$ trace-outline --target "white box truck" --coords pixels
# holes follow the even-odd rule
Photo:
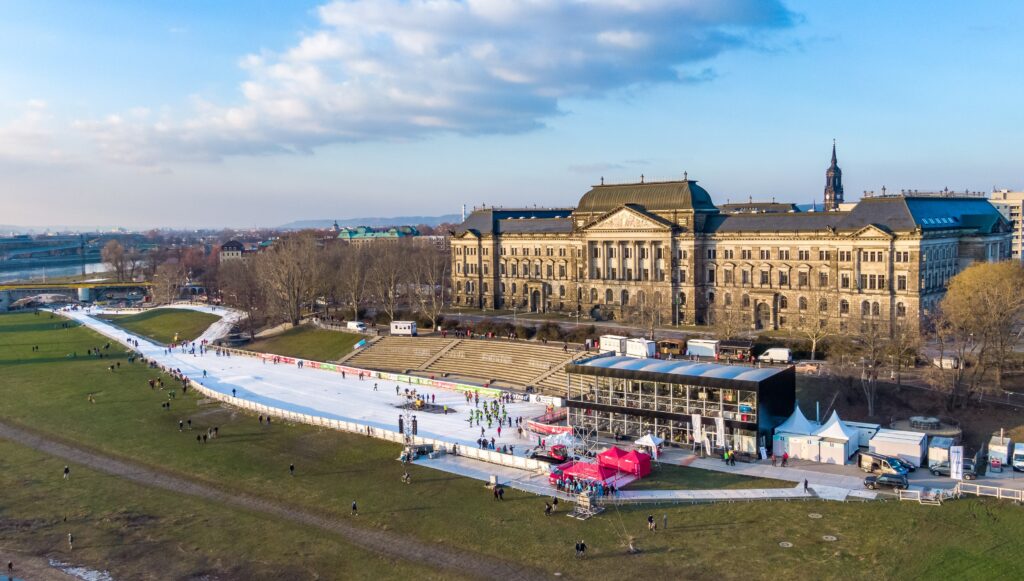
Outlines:
[[[611,352],[617,355],[625,355],[626,351],[626,342],[628,338],[623,336],[609,335],[604,335],[600,337],[599,344],[599,351],[603,353],[607,352]]]
[[[626,341],[626,355],[631,357],[644,358],[651,358],[656,357],[657,349],[657,344],[653,341],[641,338],[631,338]]]
[[[350,321],[346,323],[346,329],[351,330],[358,332],[365,332],[367,329],[367,325],[360,321]]]
[[[719,341],[715,340],[695,339],[687,340],[687,356],[710,357],[717,358],[719,350]]]
[[[390,332],[392,336],[417,336],[417,326],[415,321],[392,321],[390,327]]]

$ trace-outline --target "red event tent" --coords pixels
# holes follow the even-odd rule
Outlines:
[[[563,470],[564,475],[583,480],[597,480],[604,481],[616,474],[615,469],[601,466],[595,464],[580,462],[576,462],[574,465]]]
[[[619,469],[620,461],[626,454],[626,452],[614,446],[598,454],[597,455],[598,465],[615,469]]]
[[[649,455],[635,451],[631,451],[623,456],[620,461],[618,469],[626,473],[635,474],[639,479],[651,473],[651,459]]]

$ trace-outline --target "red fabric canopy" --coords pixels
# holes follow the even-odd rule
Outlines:
[[[648,454],[632,451],[622,457],[618,466],[621,471],[633,474],[641,478],[651,473],[651,459]]]
[[[577,479],[590,480],[599,480],[603,481],[615,475],[616,469],[605,467],[590,463],[576,462],[570,467],[561,470],[565,476],[570,476]]]
[[[626,454],[626,452],[614,446],[596,455],[597,456],[598,464],[602,466],[611,468],[618,469],[621,460]]]

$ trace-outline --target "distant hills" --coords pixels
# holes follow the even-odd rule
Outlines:
[[[367,226],[376,227],[406,225],[423,225],[436,226],[443,223],[461,223],[461,217],[458,213],[438,216],[411,216],[389,217],[371,217],[347,219],[337,219],[338,226],[345,227]],[[292,221],[277,228],[284,230],[319,229],[331,228],[336,221],[332,219],[318,219],[316,220],[302,220]]]

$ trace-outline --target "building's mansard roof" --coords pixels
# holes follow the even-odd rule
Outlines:
[[[455,231],[455,235],[530,234],[572,233],[574,226],[571,217],[587,217],[586,224],[596,224],[600,217],[626,207],[660,221],[665,212],[698,210],[708,215],[700,234],[789,233],[852,234],[872,226],[890,234],[953,230],[982,234],[1008,231],[1008,222],[987,199],[974,197],[894,196],[864,198],[849,211],[810,212],[794,211],[792,204],[726,204],[722,209],[765,208],[761,211],[721,212],[714,206],[708,193],[691,180],[687,181],[595,186],[582,197],[577,209],[486,209],[474,211]]]
[[[337,238],[344,240],[359,240],[383,238],[401,238],[415,236],[419,236],[419,231],[413,226],[403,226],[393,227],[386,229],[376,229],[365,226],[361,226],[353,228],[339,228]]]
[[[691,180],[604,185],[593,186],[580,200],[576,213],[603,214],[627,204],[634,204],[642,207],[649,212],[661,212],[683,210],[717,211],[708,192]]]
[[[240,242],[236,240],[230,240],[224,243],[221,247],[221,251],[235,251],[240,252],[244,251],[244,245]]]

